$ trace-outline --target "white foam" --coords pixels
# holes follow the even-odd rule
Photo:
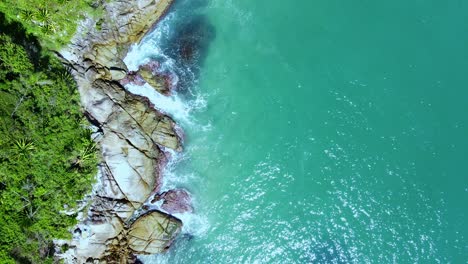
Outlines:
[[[175,13],[170,13],[158,24],[157,28],[150,33],[138,44],[133,45],[124,59],[124,62],[130,71],[137,71],[139,67],[153,60],[159,63],[158,71],[171,75],[172,87],[177,87],[180,78],[175,74],[176,62],[165,54],[160,45],[168,36],[170,32],[170,26],[174,19],[177,19]],[[203,95],[195,94],[188,102],[177,94],[174,90],[170,96],[162,95],[147,83],[141,86],[130,84],[125,85],[125,88],[132,93],[147,97],[156,109],[170,116],[183,128],[200,129],[206,131],[211,129],[210,124],[203,125],[193,121],[192,112],[206,108],[206,101]],[[168,153],[170,157],[162,175],[161,192],[188,186],[198,176],[190,172],[181,174],[176,168],[181,161],[187,158],[187,154],[178,152],[164,147],[164,152]],[[209,224],[208,217],[196,213],[173,214],[183,221],[182,233],[197,236],[203,236],[209,228]],[[164,263],[167,256],[163,255],[154,255],[140,258],[146,263]],[[194,208],[195,206],[196,198],[192,197]],[[161,211],[160,206],[152,204],[151,207],[157,207]]]
[[[173,118],[177,121],[180,121],[186,124],[190,123],[189,117],[190,107],[179,97],[175,94],[168,96],[163,95],[158,92],[152,87],[147,83],[141,86],[130,84],[125,85],[125,88],[129,91],[135,94],[141,95],[146,97],[154,104],[155,108],[162,112],[167,114]]]
[[[156,57],[163,57],[171,61],[168,57],[164,54],[159,46],[161,39],[169,34],[170,30],[170,23],[175,17],[175,13],[170,13],[159,23],[157,28],[144,37],[140,43],[132,45],[129,51],[123,61],[127,66],[130,71],[136,71],[140,65],[147,63],[151,58]]]
[[[182,230],[182,234],[189,234],[195,236],[203,236],[208,230],[210,226],[207,217],[204,216],[199,214],[191,213],[183,213],[181,214],[177,213],[173,215],[181,220],[182,220],[183,224]]]

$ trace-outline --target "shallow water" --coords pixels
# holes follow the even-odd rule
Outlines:
[[[143,257],[145,263],[465,263],[468,259],[467,227],[468,173],[466,162],[468,155],[468,92],[466,88],[468,72],[468,40],[466,18],[468,3],[461,1],[368,1],[350,2],[331,0],[300,1],[294,4],[283,1],[212,0],[197,1],[179,0],[167,16],[139,47],[133,49],[126,61],[133,69],[150,57],[164,61],[167,68],[179,76],[180,88],[171,99],[153,96],[156,106],[174,117],[185,131],[185,152],[174,160],[166,171],[165,187],[185,187],[193,193],[196,215],[181,215],[185,222],[184,233],[166,255]],[[187,25],[195,25],[196,29],[186,30]]]

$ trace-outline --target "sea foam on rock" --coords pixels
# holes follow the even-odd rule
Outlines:
[[[182,146],[175,122],[168,116],[156,110],[147,98],[129,92],[118,82],[128,77],[128,70],[122,59],[132,43],[140,41],[143,36],[159,19],[171,4],[172,0],[147,0],[127,1],[105,2],[100,31],[94,26],[97,21],[90,19],[83,22],[71,44],[58,54],[70,68],[78,86],[85,115],[102,135],[96,138],[102,155],[97,182],[89,199],[88,211],[80,217],[71,241],[57,241],[58,257],[68,263],[135,263],[137,254],[154,254],[164,252],[169,247],[181,230],[182,222],[174,216],[156,209],[145,210],[144,204],[154,193],[159,191],[161,180],[161,164],[166,161],[165,153],[160,149],[167,148],[181,152]],[[67,244],[70,248],[64,252],[59,249],[61,244]]]

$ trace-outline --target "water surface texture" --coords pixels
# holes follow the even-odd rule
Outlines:
[[[428,0],[360,1],[316,0],[289,1],[269,0],[179,0],[166,17],[139,47],[134,48],[126,61],[132,69],[151,57],[164,61],[165,66],[179,76],[179,91],[169,98],[153,95],[157,107],[173,116],[185,131],[185,153],[176,157],[166,170],[165,187],[185,187],[193,194],[196,214],[179,216],[185,221],[184,233],[164,256],[144,257],[145,263],[467,263],[468,257],[468,166],[468,26],[467,22],[468,2],[452,0],[444,1]]]

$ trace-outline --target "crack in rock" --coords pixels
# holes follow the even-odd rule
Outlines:
[[[68,67],[77,83],[85,115],[90,122],[97,127],[101,135],[97,141],[101,154],[100,176],[89,199],[88,211],[81,215],[72,240],[61,242],[70,245],[68,252],[58,252],[57,257],[68,263],[135,263],[137,254],[152,254],[161,253],[167,250],[181,230],[182,222],[170,214],[156,210],[147,211],[142,206],[152,194],[160,189],[161,165],[167,160],[160,148],[167,147],[181,152],[182,146],[175,122],[168,116],[157,111],[146,97],[129,93],[118,81],[126,77],[128,70],[122,59],[126,54],[131,44],[140,41],[144,35],[161,18],[173,0],[120,0],[103,3],[104,14],[101,18],[101,31],[94,27],[97,20],[87,19],[80,26],[71,44],[57,54]]]

